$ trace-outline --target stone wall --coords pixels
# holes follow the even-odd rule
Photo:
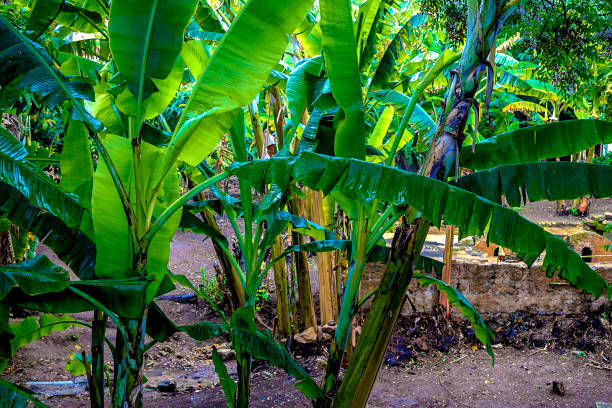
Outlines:
[[[541,264],[536,263],[529,269],[522,263],[498,262],[466,260],[460,258],[454,261],[451,274],[451,285],[457,288],[476,308],[484,317],[506,317],[510,314],[520,311],[549,314],[567,314],[580,313],[597,309],[604,303],[609,306],[605,293],[597,300],[592,296],[572,287],[566,282],[556,276],[550,280],[541,269]],[[438,294],[434,286],[420,288],[414,279],[408,288],[409,297],[418,313],[432,311],[438,303]],[[384,271],[384,264],[368,264],[362,280],[361,295],[365,294],[377,285]],[[612,264],[594,264],[590,266],[600,273],[607,282],[612,283]],[[414,313],[410,302],[406,301],[402,311],[405,316]],[[458,318],[461,312],[453,306],[450,312]]]

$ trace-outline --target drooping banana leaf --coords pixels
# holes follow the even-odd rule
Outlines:
[[[478,170],[485,169],[505,164],[525,163],[565,156],[580,152],[598,144],[612,143],[612,122],[592,119],[584,119],[582,120],[562,121],[536,126],[521,128],[494,136],[475,145],[475,154],[471,150],[471,146],[463,146],[460,155],[460,166]]]
[[[487,326],[479,313],[471,303],[458,291],[453,287],[446,283],[438,279],[418,273],[414,273],[412,277],[416,278],[421,286],[435,285],[438,290],[444,292],[450,304],[458,307],[464,317],[468,318],[472,324],[476,338],[482,342],[492,359],[492,363],[494,363],[494,357],[491,346],[491,342],[496,338]]]
[[[80,279],[95,279],[95,268],[96,248],[92,241],[81,232],[73,228],[69,228],[62,220],[47,211],[33,205],[18,191],[7,184],[0,182],[0,214],[5,214],[8,219],[23,230],[32,232],[47,246],[52,249],[61,260],[68,265]]]
[[[84,209],[76,196],[66,192],[45,173],[27,160],[28,153],[24,146],[11,134],[5,128],[0,128],[0,180],[14,187],[29,199],[33,204],[45,209],[62,220],[69,227],[75,228],[80,225]]]
[[[500,204],[502,195],[506,196],[509,206],[517,207],[528,200],[532,202],[543,200],[553,201],[574,199],[589,195],[597,198],[612,197],[612,166],[596,164],[573,162],[547,162],[542,162],[505,165],[468,174],[457,179],[457,186]]]
[[[226,367],[223,361],[216,348],[217,347],[213,347],[212,354],[212,359],[214,364],[215,370],[218,376],[223,390],[225,394],[225,398],[228,408],[234,408],[235,394],[237,386],[233,379],[229,375]]]
[[[63,1],[60,12],[55,21],[65,27],[70,27],[73,32],[78,32],[94,34],[103,32],[105,33],[104,21],[102,16],[107,16],[107,10],[102,8],[98,0],[86,0],[79,2],[78,6],[74,5],[67,1]]]
[[[113,0],[111,7],[109,25],[110,46],[112,54],[121,74],[127,81],[129,89],[139,105],[153,93],[155,86],[152,80],[157,79],[163,80],[169,76],[172,71],[183,43],[183,33],[197,6],[197,0],[187,0],[178,2],[169,0],[148,1],[144,0]]]
[[[92,81],[96,80],[100,71],[103,67],[103,65],[96,61],[76,55],[60,52],[58,58],[60,65],[60,72],[67,76],[79,76],[84,77]]]
[[[54,19],[58,16],[64,0],[35,0],[31,13],[26,26],[26,30],[32,32],[29,35],[31,39],[35,40],[50,26]]]
[[[28,39],[0,15],[0,50],[1,54],[0,61],[0,84],[3,88],[12,83],[20,89],[27,89],[38,94],[47,100],[49,105],[53,106],[66,99],[64,93],[70,94],[76,98],[93,100],[93,95],[89,84],[79,81],[70,81],[52,66],[50,57],[42,47]]]
[[[270,73],[280,59],[289,41],[289,36],[311,7],[312,0],[289,0],[281,1],[259,0],[250,0],[243,8],[228,30],[196,84],[177,126],[168,151],[168,158],[164,160],[163,172],[170,168],[179,154],[181,159],[194,166],[201,162],[216,146],[231,126],[241,107],[249,104],[266,81]]]
[[[0,266],[0,302],[9,305],[16,305],[27,309],[36,310],[52,313],[76,313],[91,310],[95,308],[88,300],[75,292],[73,288],[85,293],[108,307],[111,311],[128,318],[136,318],[140,317],[144,308],[145,294],[148,282],[142,279],[120,280],[104,280],[70,281],[67,272],[60,267],[53,264],[45,255],[41,255],[18,264]]]
[[[365,160],[365,136],[364,115],[359,68],[351,9],[351,2],[347,0],[319,0],[321,18],[320,25],[323,36],[322,41],[323,55],[325,59],[325,67],[329,80],[333,96],[341,109],[336,116],[337,121],[334,148],[335,154],[342,157],[353,157]]]
[[[326,193],[342,194],[345,198],[357,203],[375,198],[388,203],[410,205],[419,211],[436,226],[440,225],[443,217],[446,224],[456,225],[464,235],[484,235],[488,226],[488,239],[501,246],[511,249],[530,266],[546,249],[542,268],[550,278],[555,273],[575,286],[597,296],[607,289],[608,297],[612,296],[609,284],[594,271],[562,240],[522,217],[514,211],[460,188],[429,178],[394,168],[352,159],[335,158],[311,153],[303,153],[300,157],[286,158],[274,158],[264,161],[255,161],[244,164],[236,164],[231,167],[231,173],[250,182],[255,188],[261,190],[265,184],[275,184],[281,188],[287,188],[291,181],[296,180],[310,188]]]
[[[296,380],[295,386],[308,398],[319,398],[323,397],[322,391],[314,381],[308,374],[291,356],[283,346],[275,342],[271,334],[267,331],[258,330],[253,323],[254,306],[248,306],[237,310],[233,314],[231,320],[231,332],[234,342],[238,347],[247,351],[255,358],[264,360],[274,366],[281,368]]]
[[[204,321],[190,325],[181,326],[177,328],[188,335],[192,338],[198,341],[205,341],[224,334],[228,333],[230,329],[227,324],[208,322]]]
[[[39,317],[30,316],[20,321],[10,325],[11,331],[15,336],[11,341],[11,355],[15,355],[16,350],[23,346],[31,343],[49,334],[54,331],[64,331],[78,323],[75,319],[67,315],[57,316],[50,314],[44,314]]]
[[[90,115],[79,101],[80,99],[91,100],[95,98],[90,84],[81,81],[71,80],[65,77],[53,67],[50,57],[44,49],[28,39],[0,15],[0,87],[4,88],[7,84],[15,84],[19,87],[40,95],[47,100],[48,104],[55,105],[66,99],[71,101],[76,112],[76,119],[87,121],[95,130],[100,128],[100,123]]]
[[[291,73],[287,82],[287,93],[288,105],[291,116],[291,121],[295,132],[299,124],[302,116],[308,105],[308,82],[309,75],[316,77],[320,75],[322,69],[323,63],[321,55],[301,61],[300,65],[295,68]]]

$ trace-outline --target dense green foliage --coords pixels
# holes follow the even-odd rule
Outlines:
[[[470,322],[490,355],[493,336],[472,304],[452,287],[432,276],[442,263],[420,255],[429,226],[457,225],[461,236],[478,235],[514,251],[529,266],[541,258],[544,271],[596,296],[612,294],[609,285],[561,240],[502,204],[504,198],[513,206],[525,200],[555,200],[612,196],[610,166],[590,163],[596,149],[612,141],[610,87],[608,3],[562,0],[546,2],[502,0],[465,1],[339,0],[157,1],[121,0],[63,1],[19,0],[0,7],[0,111],[17,126],[0,129],[0,233],[12,235],[19,254],[0,267],[0,360],[2,367],[21,345],[79,323],[92,329],[91,355],[71,365],[76,373],[87,367],[92,407],[104,407],[105,349],[113,355],[113,372],[109,385],[112,407],[142,407],[144,353],[180,330],[200,342],[225,335],[236,352],[238,381],[233,380],[215,349],[212,358],[230,407],[248,407],[253,359],[264,360],[294,376],[296,386],[319,407],[365,407],[410,281],[437,286]],[[270,332],[257,326],[255,313],[264,278],[273,270],[282,337],[317,325],[306,252],[319,255],[321,322],[338,321],[322,382],[319,386]],[[179,227],[211,238],[227,291],[223,305],[202,286],[168,270],[170,242]],[[218,321],[176,326],[154,301],[178,285],[191,291],[218,313]],[[385,263],[384,277],[372,295],[372,304],[345,375],[340,374],[356,312],[368,297],[359,299],[360,280],[369,261]],[[76,278],[44,256],[28,257],[22,239],[32,233],[74,271]],[[8,324],[12,307],[61,314],[95,311],[92,323],[49,314]],[[0,394],[21,407],[34,400],[27,391],[1,380]],[[215,217],[226,217],[233,234],[222,234]],[[109,319],[117,330],[114,345],[105,337]],[[227,192],[229,176],[237,180],[238,191]],[[286,259],[290,256],[293,278],[288,279]],[[546,161],[569,155],[574,162]],[[382,238],[388,231],[395,231],[391,243]]]

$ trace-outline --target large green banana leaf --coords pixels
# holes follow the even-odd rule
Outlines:
[[[28,153],[24,146],[11,134],[5,128],[0,128],[0,180],[10,185],[18,190],[37,206],[45,209],[62,220],[69,227],[76,227],[80,225],[84,209],[76,196],[67,193],[54,181],[41,170],[27,160]]]
[[[107,92],[108,84],[100,83],[94,88],[96,97],[94,102],[88,104],[88,109],[95,118],[100,121],[105,128],[104,131],[106,133],[122,135],[126,133],[124,124],[122,120],[121,115],[114,102],[115,98],[114,96]]]
[[[237,387],[236,382],[230,377],[222,358],[215,347],[213,347],[212,354],[212,358],[214,366],[224,393],[226,398],[226,403],[229,408],[234,408],[235,395]]]
[[[211,55],[207,44],[201,40],[191,40],[184,43],[180,55],[194,78],[199,78],[204,71],[210,59]]]
[[[151,80],[156,87],[146,99],[142,100],[141,113],[141,119],[153,119],[165,110],[175,96],[180,84],[183,79],[185,65],[181,57],[177,56],[174,61],[172,69],[168,76],[163,79],[152,78]],[[138,100],[127,87],[122,92],[118,94],[115,100],[116,107],[126,115],[136,117],[138,113]]]
[[[95,129],[99,129],[102,125],[90,115],[79,101],[80,99],[93,100],[93,92],[91,86],[85,82],[72,80],[65,77],[53,67],[49,55],[38,45],[32,42],[2,17],[0,15],[0,87],[5,88],[6,85],[11,84],[38,94],[45,98],[49,104],[54,105],[66,99],[70,100],[74,107],[76,115],[75,119],[85,120]]]
[[[559,276],[579,288],[598,296],[607,288],[608,296],[612,295],[607,282],[594,271],[562,240],[522,217],[514,211],[460,188],[426,177],[389,167],[352,159],[335,158],[311,153],[304,153],[300,156],[292,158],[272,158],[268,160],[232,165],[231,173],[248,181],[259,190],[266,184],[274,184],[285,189],[293,179],[311,188],[320,190],[325,194],[340,193],[355,203],[376,198],[389,203],[410,205],[419,211],[436,226],[440,225],[443,217],[445,223],[458,226],[464,235],[484,235],[488,228],[488,239],[501,246],[511,249],[530,266],[546,249],[543,268],[550,277],[557,271]]]
[[[71,120],[68,124],[66,131],[64,135],[60,166],[61,170],[61,176],[60,185],[66,191],[77,195],[81,203],[85,208],[90,209],[93,174],[94,171],[88,131],[82,121]]]
[[[592,119],[585,119],[581,120],[565,121],[518,129],[497,135],[482,142],[476,143],[474,154],[469,146],[463,147],[460,154],[460,166],[478,170],[486,169],[504,164],[512,164],[530,162],[565,156],[580,152],[598,144],[612,143],[612,122]]]
[[[351,2],[347,0],[320,0],[320,6],[323,55],[325,59],[325,68],[334,98],[342,110],[339,114],[334,143],[334,151],[337,156],[365,159],[365,135],[364,116],[360,77],[356,46],[351,9]]]
[[[71,96],[77,99],[93,100],[93,94],[90,85],[84,82],[69,80],[53,67],[49,56],[41,47],[28,39],[0,15],[0,86],[4,87],[12,83],[23,89],[27,89],[47,99],[51,105],[59,103],[67,96]]]
[[[543,200],[555,201],[573,199],[590,195],[596,198],[612,197],[612,166],[605,165],[573,162],[545,162],[505,165],[469,174],[458,179],[457,186],[500,204],[502,195],[505,196],[510,206],[517,207],[528,200],[532,202]]]
[[[73,326],[78,322],[72,317],[65,315],[57,316],[50,314],[44,314],[39,317],[30,316],[18,322],[10,324],[10,330],[14,336],[11,340],[11,356],[14,356],[17,349],[33,342],[43,337],[47,336],[53,331],[64,331]]]
[[[122,204],[106,165],[98,165],[94,178],[92,204],[92,211],[97,250],[96,267],[96,276],[119,279],[133,276],[132,253],[132,244],[129,229]],[[153,281],[147,290],[147,303],[153,298],[166,273],[169,256],[169,243],[180,223],[181,211],[177,211],[168,220],[152,240],[148,249],[146,269],[148,278]],[[103,142],[126,189],[131,198],[131,202],[135,202],[134,169],[132,146],[129,139],[113,135],[104,136]],[[180,196],[177,173],[170,172],[165,179],[161,190],[157,193],[154,216],[157,216]],[[140,169],[153,169],[161,160],[164,152],[160,149],[143,141],[141,148]],[[152,171],[144,171],[139,176],[143,193],[152,190]]]
[[[45,245],[52,249],[61,260],[72,269],[75,274],[81,279],[95,279],[95,267],[96,249],[92,241],[81,232],[73,228],[69,228],[62,220],[47,211],[33,205],[18,191],[9,185],[0,181],[0,214],[3,214],[15,224],[26,231],[30,231],[40,238]]]
[[[228,30],[196,84],[175,130],[163,171],[171,166],[179,153],[182,160],[194,166],[201,162],[216,146],[224,135],[232,125],[240,107],[248,105],[256,95],[281,57],[289,41],[289,35],[303,18],[312,5],[312,0],[250,0],[243,8]]]
[[[155,86],[152,79],[166,79],[172,71],[183,43],[183,33],[197,6],[197,0],[174,1],[170,0],[113,0],[111,6],[109,25],[110,46],[112,54],[122,76],[126,78],[130,90],[139,105],[153,93]]]
[[[288,107],[291,114],[291,120],[294,131],[298,128],[301,119],[308,106],[308,75],[318,77],[321,73],[323,65],[322,56],[315,57],[302,60],[300,65],[295,68],[290,74],[286,85],[288,103]]]
[[[86,299],[71,290],[73,288],[83,292],[105,305],[111,310],[121,316],[129,318],[136,318],[141,315],[144,307],[145,294],[148,281],[142,279],[70,281],[68,273],[60,267],[53,264],[44,254],[18,264],[0,266],[0,302],[9,305],[16,305],[29,309],[53,313],[72,313],[93,310],[94,306]]]
[[[26,26],[26,30],[30,31],[29,37],[36,40],[49,26],[58,15],[64,0],[35,0],[31,13]]]

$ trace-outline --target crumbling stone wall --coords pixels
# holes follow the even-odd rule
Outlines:
[[[476,308],[484,317],[506,317],[511,314],[520,311],[549,314],[567,314],[580,313],[597,309],[604,303],[609,305],[605,293],[598,299],[591,295],[574,288],[566,282],[556,276],[550,280],[541,269],[541,263],[536,263],[529,269],[522,263],[477,261],[458,258],[454,260],[451,276],[451,284],[459,290]],[[422,289],[414,279],[408,290],[408,295],[417,313],[433,311],[438,303],[438,293],[433,285]],[[384,272],[384,264],[368,264],[362,278],[361,295],[366,294],[378,284]],[[612,263],[590,264],[607,282],[612,282]],[[410,302],[406,301],[402,310],[403,315],[409,315],[414,313]],[[452,306],[451,313],[456,317],[460,317],[460,311]],[[370,307],[367,303],[363,307]]]

